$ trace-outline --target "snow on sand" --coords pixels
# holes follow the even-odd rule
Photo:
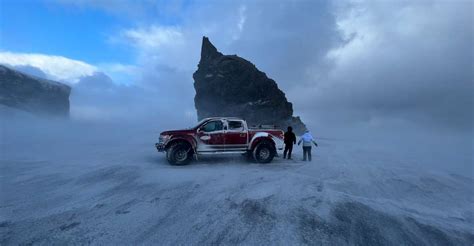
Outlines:
[[[67,128],[58,123],[57,128],[36,124],[27,125],[3,124],[0,163],[0,245],[31,244],[152,244],[168,245],[213,244],[288,245],[300,244],[345,245],[470,245],[474,243],[473,226],[473,175],[423,168],[418,165],[424,158],[411,155],[400,155],[381,148],[364,147],[357,143],[334,139],[323,139],[319,141],[320,148],[313,150],[313,162],[302,162],[300,149],[295,147],[294,162],[276,158],[273,163],[265,165],[246,162],[242,156],[205,157],[188,166],[178,167],[167,165],[164,155],[156,152],[153,146],[159,130],[145,130],[138,127],[105,127],[98,125],[75,125],[69,122]]]

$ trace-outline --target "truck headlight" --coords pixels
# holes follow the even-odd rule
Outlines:
[[[165,142],[171,138],[171,135],[160,135],[159,140],[160,143],[164,143]]]

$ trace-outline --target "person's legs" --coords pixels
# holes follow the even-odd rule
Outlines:
[[[288,159],[291,159],[292,152],[293,146],[291,143],[288,147]]]
[[[307,147],[303,147],[303,161],[306,161],[307,160],[306,156],[307,158]]]
[[[311,151],[311,147],[308,147],[307,154],[308,152],[308,160],[311,161],[312,160]]]
[[[283,158],[285,159],[287,155],[287,153],[289,149],[289,145],[287,144],[285,144],[285,150],[284,148]]]

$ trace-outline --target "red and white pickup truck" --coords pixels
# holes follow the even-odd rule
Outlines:
[[[197,159],[199,155],[210,154],[246,154],[259,163],[267,163],[272,161],[278,150],[283,149],[283,138],[284,132],[281,130],[261,127],[257,128],[249,128],[245,120],[233,117],[216,117],[203,119],[194,127],[183,130],[177,130],[165,131],[160,134],[159,141],[155,146],[159,152],[166,152],[166,156],[169,163],[175,165],[184,165],[189,163],[193,157]]]

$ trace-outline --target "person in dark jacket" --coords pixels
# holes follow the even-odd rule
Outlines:
[[[293,127],[289,126],[287,131],[284,135],[284,139],[285,147],[283,155],[284,155],[283,158],[285,159],[288,152],[288,159],[291,159],[292,149],[293,149],[293,145],[296,144],[296,137],[294,133],[292,132],[292,128]]]

